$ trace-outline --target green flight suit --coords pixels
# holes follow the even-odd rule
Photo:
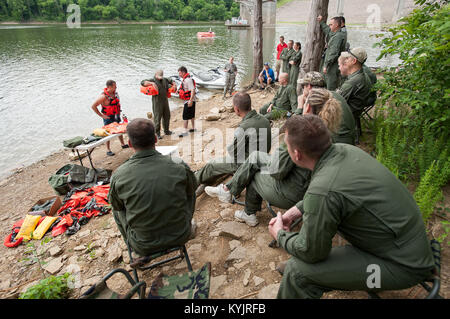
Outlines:
[[[348,78],[336,92],[343,96],[347,102],[355,117],[359,117],[362,111],[367,105],[368,100],[371,92],[371,89],[373,85],[371,81],[369,76],[361,69],[348,76]]]
[[[284,48],[281,53],[280,55],[280,59],[283,61],[282,66],[282,73],[288,73],[289,75],[291,66],[289,63],[290,60],[295,51],[293,48],[289,49],[288,48]]]
[[[147,81],[155,83],[158,88],[159,95],[153,95],[152,97],[153,115],[154,117],[155,133],[160,136],[161,119],[163,123],[163,128],[165,133],[169,132],[170,118],[171,117],[167,93],[168,90],[174,82],[170,79],[164,78],[162,80],[158,80],[154,78],[150,79],[141,81],[142,86],[146,80]]]
[[[324,76],[328,90],[333,91],[337,88],[340,82],[340,73],[338,63],[338,59],[342,51],[345,51],[347,37],[345,32],[338,31],[333,33],[330,29],[328,25],[322,21],[320,24],[322,31],[325,33],[327,41],[327,47],[322,59],[320,66],[320,71]],[[322,72],[324,68],[328,69],[326,75]]]
[[[212,184],[220,177],[227,174],[233,174],[252,152],[257,150],[265,152],[269,152],[271,148],[271,133],[270,122],[265,118],[254,110],[250,110],[242,120],[234,133],[234,138],[233,143],[227,146],[227,150],[228,156],[216,159],[207,163],[204,167],[197,171],[195,175],[199,184]]]
[[[429,276],[434,265],[434,261],[420,210],[408,190],[389,170],[368,154],[355,146],[343,144],[333,144],[321,157],[315,166],[308,189],[303,199],[296,205],[303,215],[303,224],[299,232],[289,232],[282,230],[278,231],[277,242],[292,256],[288,261],[278,293],[278,298],[320,298],[324,292],[332,290],[351,290],[376,291],[404,289],[415,285]],[[373,272],[373,264],[379,267],[380,287],[368,287],[369,277]],[[332,239],[338,233],[352,245],[332,248]]]
[[[126,243],[127,239],[131,247],[137,254],[145,256],[160,250],[183,244],[188,240],[191,230],[191,220],[194,214],[196,197],[195,192],[197,185],[194,174],[184,162],[177,163],[168,156],[164,156],[154,149],[139,151],[117,169],[112,176],[108,200],[112,207],[114,218]]]
[[[235,83],[236,77],[237,67],[234,63],[230,64],[231,63],[228,63],[225,65],[225,69],[228,70],[225,74],[226,74],[225,84],[224,89],[224,97],[225,97],[227,92],[229,92],[231,96],[232,92],[233,94]]]
[[[281,86],[278,90],[271,102],[264,105],[260,108],[259,113],[263,115],[268,119],[271,120],[274,118],[274,110],[278,112],[281,111],[285,113],[288,112],[294,112],[297,108],[298,103],[296,90],[294,86],[290,85]],[[271,112],[266,112],[272,103],[273,104]]]
[[[349,106],[348,105],[346,100],[338,93],[333,91],[332,94],[334,98],[340,102],[342,110],[342,115],[341,122],[339,130],[336,134],[332,133],[332,139],[333,143],[342,143],[354,145],[356,136],[356,123],[353,115]],[[303,108],[297,108],[294,113],[294,114],[298,115],[302,115],[303,111]]]
[[[332,139],[333,143],[342,143],[354,145],[356,137],[356,123],[354,117],[350,108],[347,102],[341,95],[336,92],[332,92],[333,97],[340,102],[342,110],[342,117],[339,131],[335,134],[332,134]]]
[[[266,200],[272,205],[282,209],[289,209],[302,199],[308,187],[310,178],[310,171],[299,167],[294,164],[290,158],[287,149],[280,147],[275,153],[271,155],[261,152],[253,152],[246,161],[239,168],[226,186],[234,196],[238,196],[246,188],[245,205],[244,211],[249,215],[254,214],[261,209],[262,200]]]
[[[302,58],[302,54],[301,50],[295,52],[295,49],[294,52],[291,56],[290,61],[294,61],[294,65],[291,65],[289,73],[289,84],[293,86],[295,88],[297,87],[297,83],[299,71],[299,69],[301,62]]]

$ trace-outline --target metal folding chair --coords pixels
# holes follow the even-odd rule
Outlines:
[[[109,273],[100,281],[92,286],[84,293],[82,295],[79,299],[131,299],[137,292],[142,300],[145,296],[146,284],[144,281],[139,282],[133,280],[129,273],[124,269],[119,268],[113,270]],[[121,273],[125,276],[132,287],[125,295],[121,295],[114,291],[110,289],[107,285],[107,280],[117,273]]]
[[[156,252],[151,255],[143,257],[137,259],[133,259],[131,247],[127,241],[127,247],[130,260],[130,265],[133,269],[133,273],[135,281],[138,282],[139,280],[137,270],[145,271],[146,270],[150,270],[162,265],[178,259],[185,259],[189,271],[192,271],[192,266],[185,245],[177,246],[167,249]],[[151,261],[176,251],[180,251],[178,255],[147,265]]]

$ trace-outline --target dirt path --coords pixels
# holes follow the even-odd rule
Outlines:
[[[383,24],[387,24],[392,23],[392,19],[396,11],[397,1],[387,0],[343,0],[344,8],[343,12],[348,26],[366,24],[366,22],[369,17],[374,11],[379,9],[380,15],[380,22]],[[311,0],[294,0],[277,9],[277,23],[285,23],[289,22],[293,23],[308,22]],[[330,1],[328,11],[330,16],[338,15],[337,9],[338,1],[334,0],[335,1]],[[405,0],[404,3],[403,15],[409,13],[414,7],[414,0]]]
[[[275,269],[279,261],[288,259],[288,255],[281,249],[268,248],[271,238],[267,230],[267,225],[271,217],[265,208],[259,215],[260,224],[256,227],[250,228],[243,224],[233,222],[234,210],[241,208],[237,205],[224,204],[203,194],[197,200],[195,216],[198,226],[196,238],[187,243],[190,258],[194,269],[199,269],[205,262],[212,262],[211,298],[275,298],[281,277]],[[122,267],[130,270],[127,252],[111,214],[94,218],[76,234],[70,237],[65,235],[58,236],[46,244],[40,244],[38,240],[33,242],[42,261],[46,263],[43,267],[48,269],[54,274],[64,274],[70,267],[75,271],[78,287],[72,294],[72,298],[76,298],[90,286],[114,268]],[[0,182],[0,235],[4,238],[15,221],[24,218],[27,211],[36,200],[55,194],[46,180],[58,169],[68,162],[68,151],[60,151]],[[2,245],[0,249],[0,298],[15,298],[29,286],[42,279],[44,273],[40,268],[38,263],[27,260],[26,245],[23,244],[17,248],[7,248]],[[93,160],[96,167],[115,169],[132,155],[132,150],[121,150],[118,141],[112,141],[112,149],[117,155],[111,158],[105,156],[105,145],[96,149],[93,155]],[[221,120],[213,122],[202,121],[203,138],[194,139],[193,143],[205,140],[204,149],[212,139],[206,136],[218,129],[222,131],[235,125],[241,120],[233,113],[221,113]],[[171,275],[187,271],[185,261],[174,263],[140,275],[149,285],[160,271]],[[212,107],[230,106],[231,100],[223,101],[218,94],[207,101],[199,102],[197,108],[197,118],[201,119],[207,115]],[[179,142],[180,155],[194,170],[204,165],[204,161],[195,162],[183,151],[189,142],[163,138],[158,145],[173,145]],[[415,287],[404,291],[382,293],[387,298],[420,298],[424,296],[423,288]],[[445,297],[450,297],[449,291],[448,246],[443,253],[442,283],[441,294]],[[325,298],[367,298],[366,293],[334,291],[325,295]],[[257,109],[272,98],[272,94],[256,92],[252,97],[253,104]],[[179,133],[182,124],[180,109],[172,113],[171,128]],[[232,223],[238,240],[218,233],[225,223]],[[119,277],[110,285],[119,291],[124,291],[129,287],[126,281]],[[450,208],[450,190],[446,189],[446,205]],[[432,224],[437,235],[442,231],[437,222]],[[343,241],[336,236],[334,245],[342,245]]]

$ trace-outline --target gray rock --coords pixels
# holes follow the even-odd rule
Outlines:
[[[243,237],[248,231],[248,227],[243,223],[240,223],[232,221],[231,222],[227,222],[221,223],[219,228],[220,232],[219,234],[220,236],[229,237],[233,239],[239,239]]]
[[[211,277],[210,284],[210,295],[215,294],[218,289],[221,286],[226,282],[227,278],[227,276],[225,275],[221,275],[216,277]]]
[[[95,252],[96,256],[101,257],[103,256],[105,252],[104,249],[100,248],[96,249]]]
[[[232,251],[238,247],[241,246],[241,242],[237,240],[233,240],[229,242],[230,250]]]
[[[231,254],[227,257],[226,261],[231,261],[235,260],[244,259],[247,255],[247,251],[244,247],[240,246],[239,246],[231,252]]]
[[[55,257],[55,256],[59,256],[63,252],[61,248],[57,246],[54,246],[50,248],[49,251],[50,256]]]
[[[11,280],[9,279],[6,280],[1,282],[0,285],[0,290],[3,290],[9,288],[11,285]]]
[[[264,282],[265,280],[263,278],[256,276],[254,276],[253,279],[255,286],[257,286]]]
[[[77,245],[74,249],[74,251],[83,251],[87,248],[86,247],[85,245],[79,245],[78,247]]]
[[[241,269],[246,266],[246,265],[250,263],[249,261],[242,261],[242,262],[234,264],[234,267],[238,268],[236,269]]]
[[[117,262],[122,256],[122,250],[118,244],[116,244],[110,248],[109,253],[107,259],[110,262]]]
[[[105,233],[105,235],[111,238],[118,237],[121,235],[119,231],[116,229],[108,229]]]
[[[278,284],[272,284],[267,286],[260,290],[259,294],[258,295],[258,299],[276,299],[277,294],[279,289],[280,283],[276,283]]]
[[[269,265],[270,269],[274,271],[275,269],[276,271],[276,267],[275,262],[270,262]]]
[[[87,230],[80,232],[77,234],[78,238],[82,238],[87,236],[90,235],[91,231],[92,230],[87,229]]]
[[[247,286],[249,283],[249,279],[251,275],[251,271],[250,269],[246,269],[244,275],[243,282],[244,286]]]
[[[208,114],[205,119],[207,120],[205,121],[216,121],[220,119],[221,118],[220,114]]]
[[[56,274],[57,273],[62,269],[63,265],[62,259],[61,257],[57,257],[44,266],[43,268],[52,275]]]
[[[218,237],[220,233],[220,232],[221,231],[217,230],[212,232],[209,234],[209,237]]]

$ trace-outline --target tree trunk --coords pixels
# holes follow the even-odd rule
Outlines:
[[[306,42],[304,48],[301,65],[300,66],[299,79],[304,77],[302,76],[311,71],[319,71],[320,63],[325,44],[325,37],[320,27],[320,23],[316,20],[319,15],[323,17],[322,21],[326,22],[328,17],[328,10],[329,0],[312,0],[311,3],[310,14],[308,22]],[[300,89],[298,86],[298,92]]]
[[[252,79],[254,84],[258,80],[258,76],[263,67],[263,44],[262,23],[263,25],[262,16],[262,0],[254,0],[254,17],[253,22],[254,26],[253,31],[253,72]]]

